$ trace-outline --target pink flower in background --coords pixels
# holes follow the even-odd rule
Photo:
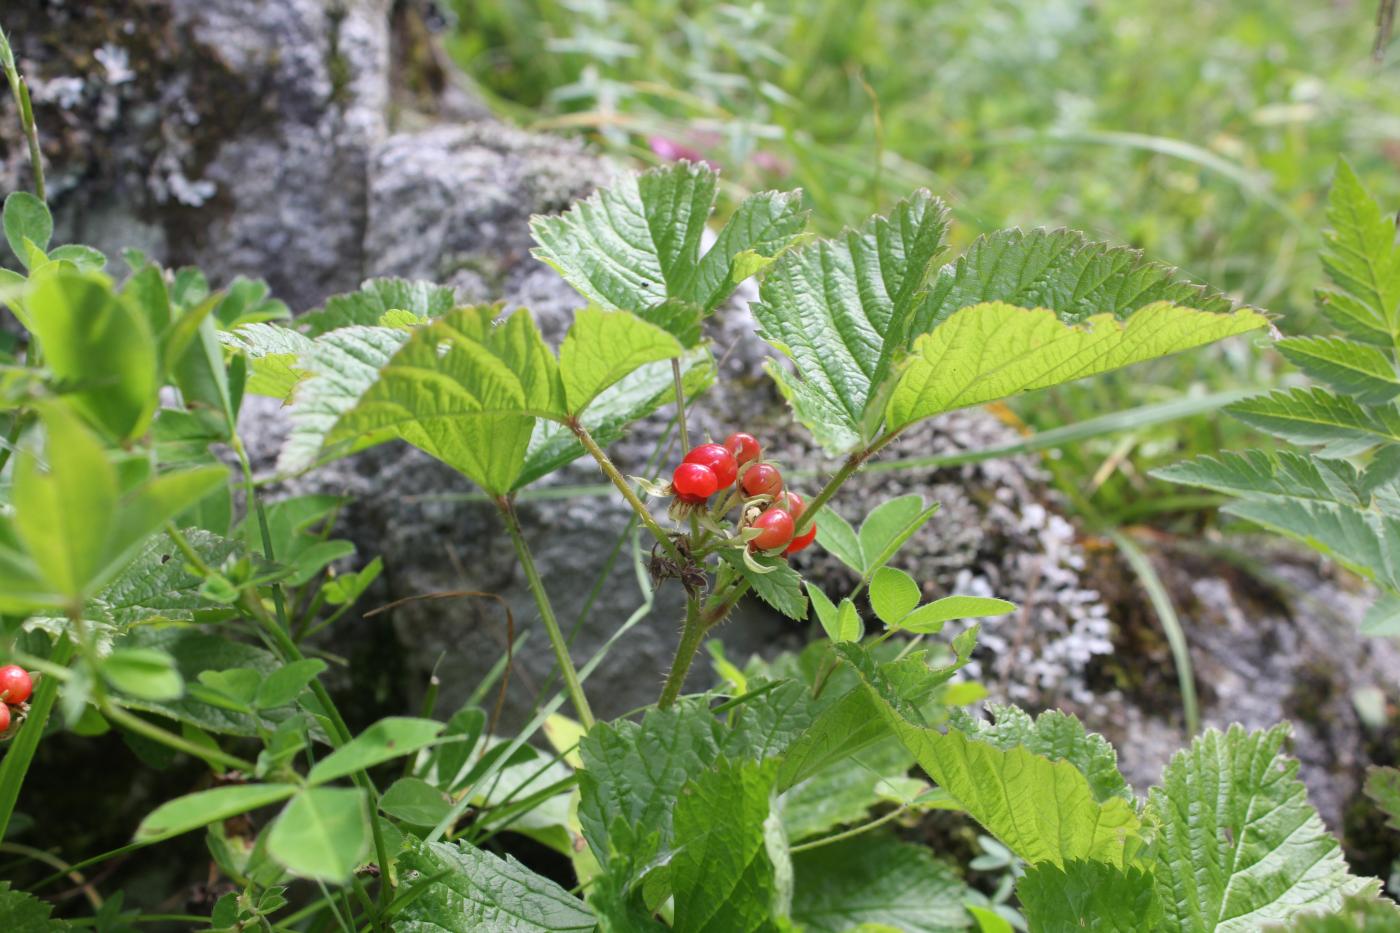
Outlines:
[[[699,150],[663,136],[654,135],[648,138],[648,144],[652,152],[662,159],[672,161],[686,160],[697,163],[703,162],[718,171],[721,167],[716,161],[706,158]]]

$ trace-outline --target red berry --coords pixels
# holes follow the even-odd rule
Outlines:
[[[777,468],[767,464],[760,463],[751,466],[744,472],[741,482],[745,493],[750,496],[765,495],[775,496],[782,491],[783,485],[781,474]]]
[[[791,541],[794,529],[793,517],[785,510],[780,508],[769,508],[761,513],[752,523],[752,527],[759,529],[761,533],[750,541],[751,545],[756,549],[766,551],[782,547]]]
[[[695,463],[683,463],[674,470],[672,484],[677,496],[685,502],[703,502],[719,488],[719,482],[714,473],[709,467]]]
[[[33,684],[29,674],[21,667],[12,664],[0,668],[0,696],[7,704],[16,705],[28,700],[32,693]]]
[[[791,514],[795,522],[800,519],[805,509],[805,502],[799,494],[788,489],[785,493],[785,497],[787,501],[787,507]]]
[[[7,731],[11,723],[11,715],[9,707],[0,702],[0,733]]]
[[[806,548],[815,540],[817,533],[817,526],[814,522],[808,529],[799,536],[795,537],[789,544],[783,553],[790,555],[798,552]]]
[[[724,447],[732,454],[739,465],[758,460],[761,455],[761,449],[757,440],[753,435],[742,432],[737,432],[730,435],[724,442]]]
[[[726,488],[732,485],[737,475],[738,467],[734,457],[724,446],[712,443],[698,446],[691,450],[684,459],[684,463],[693,463],[705,466],[712,470],[718,481],[718,488]]]

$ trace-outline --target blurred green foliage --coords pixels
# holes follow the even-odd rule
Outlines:
[[[683,147],[723,167],[728,205],[750,190],[799,185],[807,191],[815,228],[827,233],[889,205],[918,185],[948,199],[956,218],[954,246],[999,226],[1070,226],[1103,240],[1132,244],[1249,303],[1272,310],[1289,333],[1310,331],[1323,203],[1336,157],[1344,153],[1383,203],[1400,203],[1400,62],[1372,60],[1375,6],[1354,0],[1201,2],[1117,0],[795,0],[729,4],[703,0],[455,0],[456,25],[448,46],[495,107],[525,124],[586,133],[611,152],[653,163]],[[1238,343],[1034,399],[1015,408],[1029,426],[1042,429],[1194,390],[1260,386],[1276,380],[1277,359]],[[1085,445],[1057,472],[1078,499],[1109,515],[1141,507],[1145,469],[1238,439],[1239,427],[1201,422]]]

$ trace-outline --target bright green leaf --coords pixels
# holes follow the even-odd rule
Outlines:
[[[894,627],[919,604],[922,594],[918,583],[906,572],[891,567],[880,567],[870,579],[869,588],[870,605],[876,614],[886,625]]]
[[[177,699],[184,693],[184,682],[170,655],[158,650],[143,648],[123,648],[114,651],[102,661],[101,672],[104,679],[118,690],[138,698],[157,701]]]
[[[301,693],[326,667],[325,661],[313,658],[286,663],[264,679],[257,690],[255,703],[259,708],[269,709],[287,705],[295,701]]]
[[[338,884],[347,882],[370,848],[370,817],[363,789],[357,788],[315,787],[301,791],[287,805],[270,826],[267,838],[267,851],[280,864],[296,876]]]
[[[1387,356],[1378,348],[1334,337],[1297,337],[1278,341],[1275,346],[1283,356],[1312,378],[1327,383],[1338,392],[1349,396],[1360,405],[1373,405],[1387,402],[1400,393],[1400,377]]]
[[[754,557],[755,562],[772,569],[765,573],[757,573],[746,565],[742,556],[729,549],[721,552],[724,559],[749,582],[755,594],[770,606],[789,618],[803,622],[809,614],[800,576],[782,557]]]
[[[1400,443],[1400,410],[1394,404],[1364,408],[1351,398],[1334,394],[1321,387],[1280,390],[1238,402],[1225,409],[1229,414],[1248,424],[1299,445],[1323,445],[1318,455],[1329,458],[1348,457],[1363,453],[1379,443]]]
[[[371,767],[377,764],[413,753],[431,744],[445,728],[445,724],[432,720],[403,717],[387,717],[376,722],[350,741],[320,760],[307,775],[308,784],[324,783]]]
[[[142,820],[135,833],[134,842],[149,843],[159,841],[278,802],[292,796],[298,790],[294,784],[243,784],[218,787],[178,797],[159,806]]]
[[[958,619],[990,617],[1004,615],[1016,610],[1016,605],[1007,601],[993,598],[953,595],[935,601],[917,608],[894,626],[905,631],[923,634],[939,633],[948,621]]]
[[[671,334],[626,312],[607,312],[593,307],[578,311],[560,349],[559,364],[569,411],[576,415],[589,405],[599,394],[645,364],[682,356],[682,346]]]
[[[445,315],[454,309],[457,302],[452,288],[428,282],[393,278],[377,278],[366,280],[358,291],[332,296],[323,308],[299,316],[295,325],[310,337],[316,337],[334,330],[350,326],[377,326],[387,312],[397,310],[410,312],[417,318],[432,319]]]
[[[925,508],[922,495],[909,494],[885,501],[870,512],[862,523],[859,535],[860,550],[864,557],[865,565],[860,572],[868,578],[892,558],[909,538],[931,519],[940,506],[936,502]]]
[[[1321,293],[1322,309],[1335,324],[1352,337],[1390,347],[1400,333],[1400,249],[1397,245],[1394,219],[1365,190],[1349,165],[1340,160],[1328,202],[1328,218],[1334,229],[1324,233],[1321,257],[1324,267],[1340,291]]]
[[[1016,886],[1030,929],[1036,933],[1074,933],[1084,930],[1100,933],[1139,933],[1158,929],[1161,921],[1161,907],[1155,895],[1152,874],[1136,866],[1123,869],[1098,861],[1072,860],[1061,867],[1047,862],[1030,866]]]
[[[46,204],[32,194],[22,191],[14,191],[5,198],[3,209],[3,226],[6,239],[15,255],[29,268],[28,252],[23,245],[24,239],[29,239],[40,250],[47,249],[53,230],[52,218]]]

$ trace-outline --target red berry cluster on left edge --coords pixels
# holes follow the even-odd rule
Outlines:
[[[760,444],[751,434],[740,432],[729,435],[723,444],[707,443],[693,448],[673,472],[671,490],[678,500],[693,508],[704,507],[712,496],[733,488],[733,492],[716,507],[718,517],[737,504],[741,505],[740,527],[758,530],[748,539],[751,550],[769,553],[793,554],[809,546],[816,539],[817,527],[814,521],[800,536],[794,533],[806,505],[800,495],[786,488],[781,472],[776,466],[763,460]]]
[[[0,733],[8,732],[12,719],[11,706],[18,707],[27,702],[33,691],[33,682],[29,673],[19,666],[11,664],[0,668]]]

